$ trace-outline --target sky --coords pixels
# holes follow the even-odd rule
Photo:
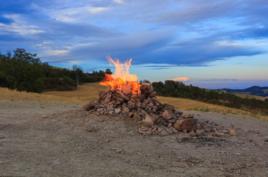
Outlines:
[[[128,58],[133,58],[132,72],[137,74],[141,80],[161,81],[169,79],[180,80],[186,83],[208,88],[242,88],[254,85],[268,86],[268,0],[149,0],[24,0],[8,1],[0,0],[0,53],[12,52],[15,48],[23,48],[38,55],[43,61],[55,66],[71,68],[74,64],[80,66],[85,72],[113,67],[107,63],[106,57],[110,56],[124,60]]]

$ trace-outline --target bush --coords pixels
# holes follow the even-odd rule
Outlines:
[[[46,63],[42,63],[36,54],[32,54],[23,49],[16,49],[13,54],[9,54],[5,55],[0,54],[0,86],[14,89],[21,90],[36,92],[41,92],[45,90],[72,90],[76,88],[79,83],[94,82],[100,81],[104,78],[105,72],[101,71],[90,73],[85,73],[77,66],[72,70],[64,69],[56,67],[51,66]],[[110,70],[106,70],[106,72],[110,72]]]
[[[36,92],[40,93],[45,89],[44,84],[44,79],[42,78],[40,78],[36,80],[33,84],[34,84],[33,87],[33,91]]]
[[[8,85],[7,80],[4,73],[0,72],[0,86],[5,87],[9,86]]]
[[[206,102],[216,104],[222,105],[235,108],[239,108],[263,113],[268,114],[268,103],[267,99],[264,101],[253,98],[244,98],[234,95],[235,94],[226,93],[219,91],[204,89],[196,87],[189,85],[191,86],[184,85],[183,83],[174,81],[165,81],[165,83],[161,82],[156,82],[152,83],[153,86],[158,95],[163,96],[179,97],[192,99]]]
[[[67,90],[72,90],[76,89],[76,85],[75,81],[70,78],[66,77],[61,77],[63,78],[45,78],[41,79],[43,80],[43,86],[45,90],[56,90],[60,91]]]

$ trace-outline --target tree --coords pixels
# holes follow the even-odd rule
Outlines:
[[[41,64],[41,62],[39,58],[38,59],[37,54],[33,54],[28,52],[24,49],[19,48],[14,51],[13,59],[23,61],[27,63],[34,64]]]
[[[105,72],[107,74],[112,74],[112,71],[110,69],[106,69]]]
[[[73,67],[72,67],[75,74],[76,86],[77,88],[79,85],[79,74],[83,71],[77,66],[79,65],[73,65]]]
[[[26,51],[25,49],[17,49],[12,52],[14,53],[2,54],[0,52],[0,87],[6,87],[14,89],[21,90],[37,92],[41,92],[45,90],[71,90],[76,88],[80,84],[88,82],[97,82],[103,80],[105,72],[110,73],[112,72],[110,70],[102,71],[95,71],[91,73],[85,73],[76,65],[74,65],[72,70],[52,66],[47,63],[42,63],[40,59],[36,55]]]
[[[189,85],[191,86],[184,85],[183,83],[174,81],[165,81],[165,83],[161,82],[156,82],[152,83],[153,86],[158,95],[176,97],[189,98],[206,102],[216,104],[223,105],[236,108],[240,108],[248,110],[257,111],[267,114],[268,114],[268,98],[264,101],[255,99],[256,98],[242,98],[233,94],[227,93],[225,93],[221,91],[210,90],[204,89]]]

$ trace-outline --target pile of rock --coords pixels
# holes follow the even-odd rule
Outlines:
[[[175,107],[167,104],[163,104],[158,101],[152,87],[150,83],[143,83],[140,88],[140,94],[138,95],[126,94],[120,91],[116,90],[112,90],[100,92],[98,100],[90,103],[84,106],[85,110],[94,112],[101,115],[112,115],[116,116],[120,115],[123,117],[129,117],[134,119],[139,122],[139,132],[142,134],[170,134],[178,132],[184,132],[205,133],[216,134],[220,135],[222,133],[224,136],[224,132],[219,129],[215,126],[208,122],[200,122],[191,115],[183,115],[183,113],[175,109]]]

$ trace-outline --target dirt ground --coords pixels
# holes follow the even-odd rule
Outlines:
[[[87,176],[96,177],[207,177],[230,177],[234,176],[249,177],[268,177],[268,122],[254,119],[254,118],[206,112],[192,112],[197,119],[212,120],[227,127],[233,124],[237,130],[237,136],[229,138],[205,139],[194,139],[182,134],[165,136],[143,136],[138,134],[136,124],[130,120],[93,115],[81,110],[77,105],[58,103],[42,103],[31,101],[2,101],[0,103],[0,176],[43,177],[83,177]]]

